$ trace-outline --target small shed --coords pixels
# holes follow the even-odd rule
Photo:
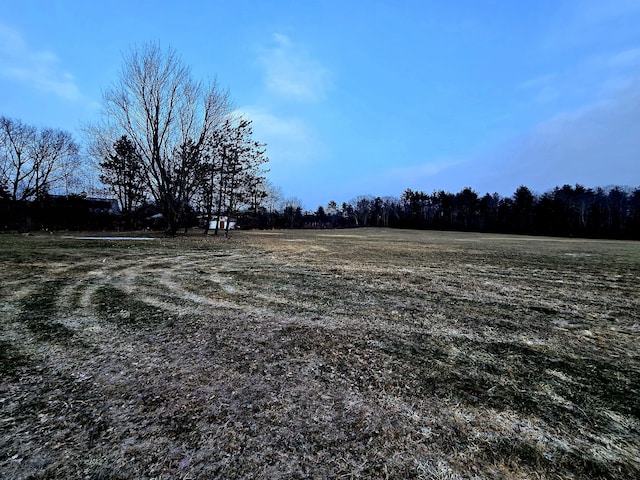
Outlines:
[[[209,228],[211,230],[215,230],[217,226],[219,230],[226,230],[227,228],[230,230],[234,229],[236,225],[236,219],[232,217],[222,216],[220,217],[215,217],[210,221]]]

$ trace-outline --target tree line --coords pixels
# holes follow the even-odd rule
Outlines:
[[[399,228],[453,230],[537,235],[640,239],[640,187],[633,189],[618,186],[591,188],[579,185],[557,187],[540,195],[534,194],[527,186],[520,186],[511,197],[503,197],[496,193],[481,196],[468,186],[456,194],[442,190],[429,193],[406,189],[399,198],[389,197],[360,196],[338,208],[335,201],[329,202],[326,208],[320,206],[316,211],[299,217],[296,227],[360,227],[369,226]]]

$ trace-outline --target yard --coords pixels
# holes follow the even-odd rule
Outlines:
[[[355,230],[234,232],[229,239],[195,235],[142,241],[68,238],[57,235],[0,235],[0,479],[72,478],[101,479],[298,478],[460,478],[621,479],[640,478],[640,243],[441,232],[363,229]]]

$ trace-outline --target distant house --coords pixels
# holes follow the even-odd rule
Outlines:
[[[31,203],[29,207],[29,219],[34,227],[53,230],[66,229],[114,229],[121,215],[120,205],[117,199],[89,197],[85,194],[57,195],[45,195]]]
[[[84,192],[78,195],[57,195],[53,194],[47,195],[48,203],[55,207],[68,207],[73,206],[84,209],[91,214],[113,215],[117,216],[122,214],[118,199],[110,198],[89,197]]]
[[[210,221],[209,228],[211,230],[215,230],[217,226],[218,230],[234,229],[236,226],[237,219],[233,217],[222,216],[220,217],[215,217]]]
[[[122,214],[118,199],[99,198],[93,197],[86,197],[83,199],[87,202],[90,213],[95,213],[113,215],[118,215]]]

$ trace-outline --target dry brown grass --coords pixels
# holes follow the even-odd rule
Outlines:
[[[542,478],[640,478],[640,243],[365,229],[344,231],[238,232],[229,240],[193,236],[147,242],[90,241],[47,236],[0,236],[0,376],[0,479],[81,478],[93,479],[168,478]]]

